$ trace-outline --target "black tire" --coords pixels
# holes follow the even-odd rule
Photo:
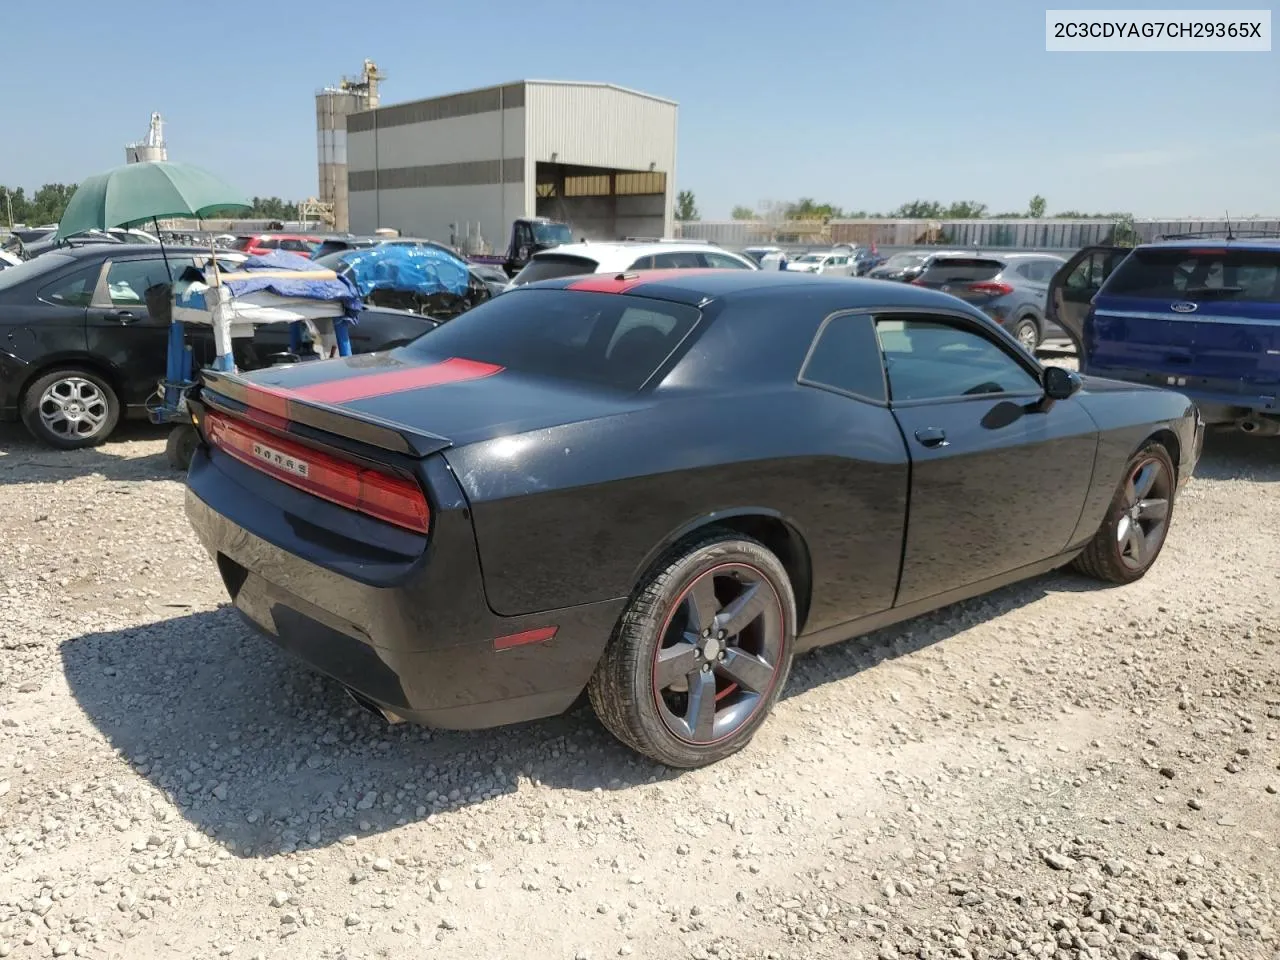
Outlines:
[[[170,431],[166,443],[166,456],[171,466],[178,470],[186,472],[189,468],[199,443],[199,436],[193,425],[187,424],[179,424]]]
[[[120,419],[120,404],[115,392],[109,383],[97,374],[82,368],[66,367],[45,373],[29,385],[22,397],[20,408],[21,417],[29,432],[38,440],[59,449],[76,449],[101,445],[114,431]],[[89,420],[64,420],[67,430],[60,431],[48,423],[42,413],[42,408],[51,409],[50,402],[44,399],[50,390],[72,391],[93,398],[84,404],[85,411],[94,415],[93,429],[88,431]],[[93,390],[85,389],[85,384],[90,385]]]
[[[1011,331],[1013,335],[1033,356],[1042,341],[1039,325],[1033,316],[1024,316],[1015,323]]]
[[[1142,578],[1151,568],[1163,548],[1173,515],[1176,486],[1176,470],[1167,449],[1161,444],[1151,441],[1131,457],[1126,466],[1125,472],[1102,524],[1083,552],[1071,564],[1077,571],[1101,581],[1119,584],[1130,583]],[[1121,525],[1126,524],[1125,530],[1131,529],[1135,522],[1134,503],[1136,487],[1131,488],[1131,482],[1149,463],[1158,465],[1159,475],[1146,495],[1137,498],[1140,503],[1164,503],[1163,516],[1158,526],[1152,526],[1150,531],[1139,528],[1144,545],[1140,562],[1135,562],[1133,552],[1129,550],[1127,537],[1122,537]]]
[[[693,768],[721,760],[746,746],[767,717],[787,681],[794,654],[796,607],[790,579],[777,557],[760,543],[731,531],[713,530],[691,538],[668,553],[632,596],[587,687],[591,703],[602,724],[622,742],[642,754],[673,768]],[[687,632],[697,605],[695,587],[700,593],[709,582],[717,626],[731,626],[735,598],[722,602],[715,593],[735,590],[735,584],[745,584],[735,600],[747,608],[761,607],[734,635]],[[684,677],[688,685],[683,695],[658,688],[659,651],[676,652],[685,650],[698,666]],[[710,681],[712,721],[710,736],[699,739],[694,731],[697,699],[693,685]],[[673,732],[680,722],[669,703],[684,696],[688,737]],[[734,681],[748,667],[755,683]],[[724,711],[726,734],[715,732]]]

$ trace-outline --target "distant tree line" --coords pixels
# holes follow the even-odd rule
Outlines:
[[[76,184],[51,183],[44,185],[28,197],[23,187],[11,188],[0,184],[0,223],[9,226],[18,223],[34,226],[58,223],[76,188]],[[285,221],[296,220],[298,215],[298,205],[276,197],[252,197],[252,209],[236,216],[246,219],[261,219]]]
[[[918,219],[929,220],[1042,218],[1046,216],[1047,200],[1038,193],[1029,200],[1027,210],[991,213],[987,204],[969,200],[944,203],[937,201],[913,200],[887,212],[870,212],[866,210],[848,210],[836,204],[805,198],[791,202],[764,202],[756,209],[743,205],[735,206],[730,214],[734,220],[767,220],[774,221],[797,220],[865,219]],[[1100,218],[1120,220],[1133,218],[1128,212],[1086,213],[1075,211],[1064,211],[1050,215],[1056,219]],[[691,206],[693,194],[689,192]]]

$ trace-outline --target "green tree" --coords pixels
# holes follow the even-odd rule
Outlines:
[[[5,194],[0,199],[0,217],[7,221],[10,205],[14,222],[34,226],[57,223],[61,218],[66,206],[76,189],[76,184],[53,183],[42,185],[32,197],[27,197],[23,188],[0,187],[0,193]]]
[[[1047,206],[1047,202],[1043,196],[1036,194],[1029,200],[1027,215],[1032,218],[1038,219],[1044,217]]]
[[[734,207],[731,213],[731,219],[741,221],[748,221],[758,219],[755,211],[748,207],[741,205]]]
[[[287,202],[278,197],[260,197],[254,196],[252,200],[252,206],[250,210],[238,215],[242,219],[264,219],[284,221],[296,220],[298,215],[298,204]]]
[[[840,206],[830,203],[819,203],[812,198],[806,197],[786,206],[786,218],[793,220],[826,220],[843,218],[844,214]]]
[[[699,214],[694,193],[685,189],[677,194],[675,206],[675,219],[682,221],[693,221],[699,219]]]
[[[941,219],[945,211],[943,205],[935,201],[917,200],[904,204],[889,213],[890,218],[911,219]]]
[[[943,219],[978,219],[986,217],[988,209],[986,204],[973,201],[958,201],[950,204],[944,211]]]

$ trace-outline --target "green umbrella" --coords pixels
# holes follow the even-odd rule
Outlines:
[[[150,161],[123,165],[82,181],[69,203],[57,228],[56,239],[61,239],[95,229],[129,226],[172,217],[190,217],[205,218],[217,212],[247,210],[252,206],[245,197],[217,177],[200,168],[182,162]]]

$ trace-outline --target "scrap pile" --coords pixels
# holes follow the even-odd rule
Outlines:
[[[307,339],[322,358],[350,354],[347,325],[354,322],[363,306],[361,296],[349,279],[295,254],[277,251],[249,258],[234,272],[221,271],[212,257],[203,262],[203,268],[188,267],[173,287],[172,321],[179,324],[192,323],[212,326],[217,356],[214,367],[231,369],[232,339],[251,338],[257,326],[285,322],[291,323],[291,348],[297,353]]]
[[[350,251],[343,255],[340,276],[349,282],[363,300],[371,305],[404,309],[446,320],[465,311],[489,296],[487,290],[473,279],[466,263],[446,249],[430,245],[384,244],[375,247]]]

